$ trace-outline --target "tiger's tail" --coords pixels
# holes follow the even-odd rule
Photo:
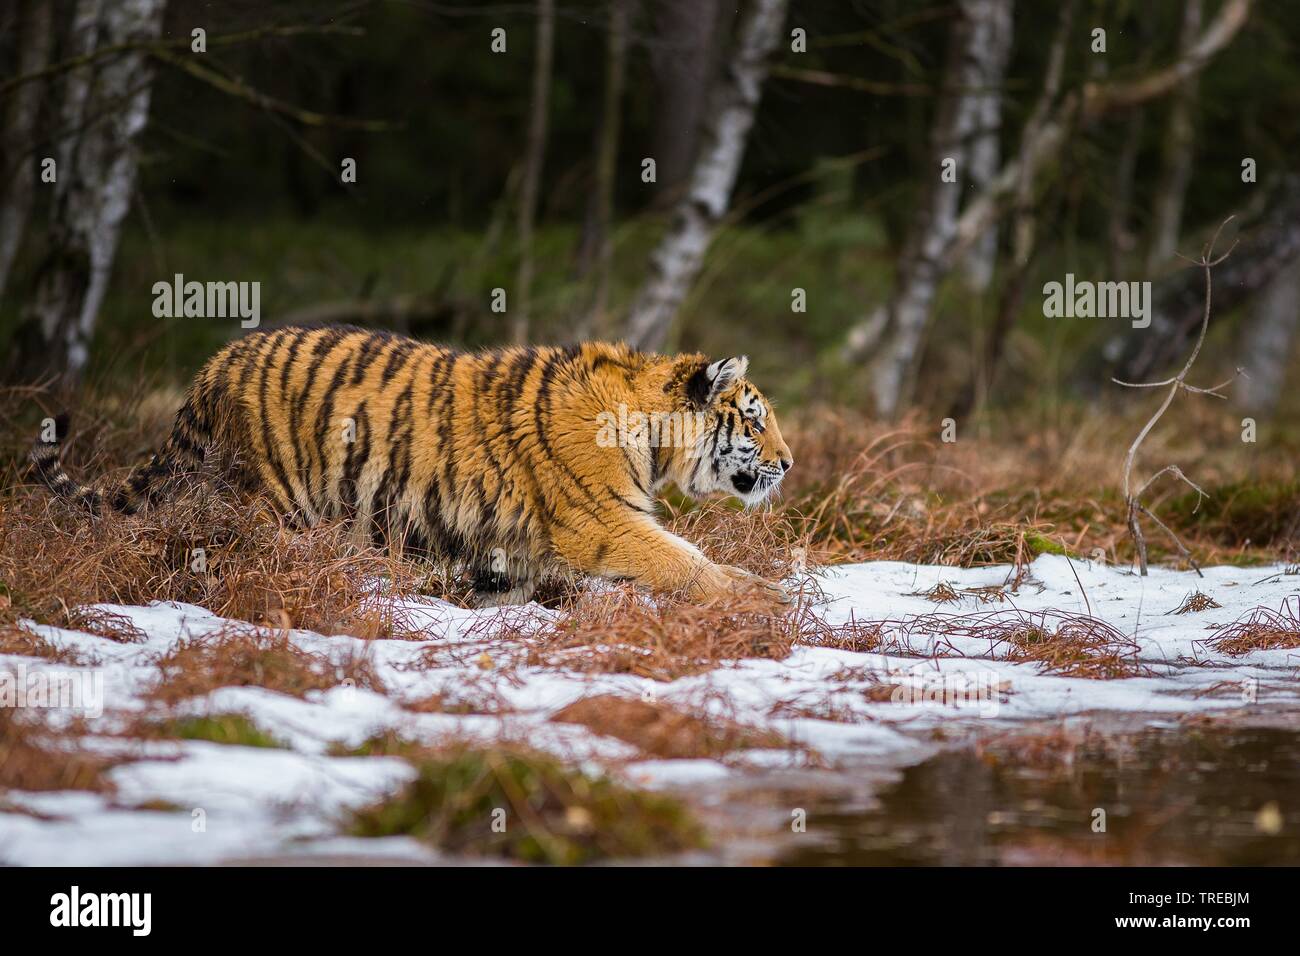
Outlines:
[[[61,442],[67,435],[69,416],[63,413],[54,420],[51,441],[41,435],[33,445],[29,457],[41,482],[58,497],[98,512],[106,502],[112,509],[127,514],[132,514],[162,498],[177,475],[197,469],[204,461],[206,449],[211,440],[211,431],[192,394],[180,409],[170,434],[160,449],[147,460],[134,467],[127,477],[118,484],[83,485],[69,476],[61,462]]]

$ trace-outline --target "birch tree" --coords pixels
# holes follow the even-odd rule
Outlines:
[[[1003,0],[960,0],[958,14],[951,23],[944,86],[931,131],[929,158],[925,171],[926,193],[914,225],[906,241],[898,268],[899,278],[890,301],[883,305],[857,330],[852,348],[860,352],[880,342],[872,370],[871,387],[878,412],[889,418],[895,414],[916,360],[938,285],[947,269],[946,254],[954,239],[972,140],[983,104],[978,94],[991,45],[994,19]]]
[[[879,414],[892,418],[910,397],[910,373],[917,359],[938,283],[1006,210],[1010,199],[1034,181],[1042,169],[1057,159],[1071,129],[1168,95],[1201,70],[1237,35],[1249,16],[1253,0],[1226,0],[1210,23],[1174,62],[1130,79],[1089,82],[1063,95],[1040,124],[1027,123],[1017,153],[964,209],[951,227],[931,209],[921,228],[923,254],[915,258],[922,268],[900,269],[900,280],[890,300],[850,328],[841,354],[847,361],[859,361],[874,349],[872,389]]]
[[[158,39],[166,0],[76,0],[69,43],[71,57],[89,57],[96,49],[120,48],[121,52],[72,69],[64,76],[58,113],[58,135],[55,148],[56,170],[48,248],[38,269],[35,288],[20,328],[16,366],[25,374],[49,369],[70,385],[79,379],[86,365],[97,316],[107,287],[123,221],[131,203],[137,170],[136,142],[147,121],[154,68],[138,46]]]
[[[989,4],[983,26],[984,40],[973,48],[972,73],[978,76],[973,108],[975,129],[970,143],[967,171],[971,187],[982,192],[991,183],[1001,166],[1000,138],[1002,123],[1003,85],[1009,60],[1013,36],[1013,0],[997,0]],[[968,287],[977,292],[985,291],[992,281],[998,243],[998,232],[995,224],[976,241],[963,261],[963,276]]]
[[[651,256],[650,274],[634,298],[626,323],[626,338],[632,345],[650,350],[663,347],[675,315],[702,266],[704,256],[726,212],[761,95],[768,60],[779,42],[789,0],[748,0],[741,18],[738,35],[726,69],[711,92],[703,143],[694,163],[686,191],[675,205],[669,229]]]

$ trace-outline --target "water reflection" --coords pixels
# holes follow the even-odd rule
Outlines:
[[[1294,864],[1300,860],[1300,733],[1270,729],[1176,729],[1071,740],[1040,735],[1010,738],[978,749],[946,752],[904,772],[902,780],[882,794],[876,809],[848,812],[834,804],[813,808],[808,817],[808,839],[797,839],[779,862],[797,865],[855,865],[1176,864],[1243,865]],[[1104,832],[1093,831],[1102,820],[1097,811],[1104,811]]]

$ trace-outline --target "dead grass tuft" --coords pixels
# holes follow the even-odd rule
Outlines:
[[[669,501],[666,522],[670,530],[692,541],[699,542],[715,562],[740,567],[769,580],[783,580],[803,577],[810,564],[821,563],[831,555],[811,544],[813,521],[793,508],[778,502],[752,510],[746,510],[726,501],[707,501],[686,508],[680,500]]]
[[[160,678],[148,695],[169,704],[204,695],[222,687],[256,686],[302,698],[308,691],[329,689],[349,681],[351,685],[383,692],[383,687],[369,660],[363,656],[350,656],[337,660],[299,648],[284,634],[243,626],[229,626],[210,634],[182,640],[158,660]]]
[[[434,713],[460,715],[497,716],[515,712],[503,695],[493,690],[485,691],[478,687],[439,692],[404,704],[407,710],[417,713]]]
[[[1201,612],[1208,609],[1215,609],[1223,607],[1216,600],[1200,591],[1196,590],[1185,597],[1182,603],[1167,614],[1181,614]]]
[[[141,643],[147,641],[147,634],[128,617],[99,608],[91,607],[78,607],[67,613],[65,626],[71,629],[104,637],[119,643]]]
[[[802,599],[795,607],[775,609],[771,602],[755,595],[743,594],[704,604],[666,599],[648,599],[628,585],[583,595],[568,616],[541,626],[517,629],[514,636],[530,647],[525,663],[596,673],[626,673],[666,681],[706,671],[719,665],[747,658],[785,659],[796,642],[853,650],[875,649],[871,632],[854,624],[830,625],[821,620]]]
[[[990,642],[990,651],[1006,647],[1006,660],[1037,663],[1043,673],[1094,679],[1110,679],[1149,675],[1152,671],[1138,660],[1139,645],[1105,621],[1088,615],[1049,610],[1031,612],[1018,609],[1003,609],[960,615],[929,614],[893,624],[903,647],[909,646],[911,634],[934,636],[944,639],[971,638]],[[963,652],[949,644],[957,654]]]
[[[113,789],[103,774],[112,766],[108,760],[93,757],[59,746],[57,739],[25,719],[19,717],[14,709],[0,707],[0,790],[48,791],[61,790],[80,790],[107,792]]]
[[[90,631],[117,640],[139,639],[127,620],[86,606],[105,603],[139,605],[156,600],[195,603],[219,615],[261,625],[302,628],[328,634],[345,632],[362,638],[400,636],[401,622],[388,597],[412,592],[419,569],[400,555],[375,548],[356,551],[350,547],[341,521],[303,529],[291,527],[260,501],[224,495],[213,489],[196,488],[135,517],[111,513],[92,516],[30,488],[0,498],[0,590],[7,598],[0,606],[0,623],[23,618]]]
[[[1232,623],[1217,627],[1215,636],[1205,642],[1215,650],[1233,656],[1239,656],[1258,650],[1300,648],[1300,595],[1294,595],[1285,599],[1278,610],[1260,607],[1247,612]]]
[[[0,654],[40,658],[53,662],[73,666],[87,666],[97,663],[97,659],[74,648],[58,646],[46,638],[19,624],[0,625]]]
[[[941,604],[946,603],[959,603],[963,597],[949,582],[939,582],[929,590],[922,592],[914,592],[914,596],[924,597],[932,602]]]
[[[841,699],[840,694],[832,691],[813,694],[804,694],[795,698],[778,701],[772,705],[768,712],[768,717],[776,719],[809,719],[848,724],[862,723],[872,720],[870,716],[860,713]]]
[[[553,721],[583,725],[600,735],[613,737],[633,745],[651,756],[668,759],[717,758],[736,750],[751,749],[785,749],[790,744],[776,732],[746,726],[730,720],[682,711],[666,704],[610,695],[599,695],[578,700],[551,716]]]

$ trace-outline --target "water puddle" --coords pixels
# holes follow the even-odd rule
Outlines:
[[[1300,863],[1300,732],[1270,728],[1178,728],[1067,738],[1048,735],[1010,737],[972,749],[946,751],[904,771],[901,780],[881,791],[877,804],[867,810],[832,802],[809,808],[806,837],[792,839],[776,862],[789,865],[1265,865]],[[1104,833],[1093,830],[1102,818],[1096,811],[1104,811]]]

